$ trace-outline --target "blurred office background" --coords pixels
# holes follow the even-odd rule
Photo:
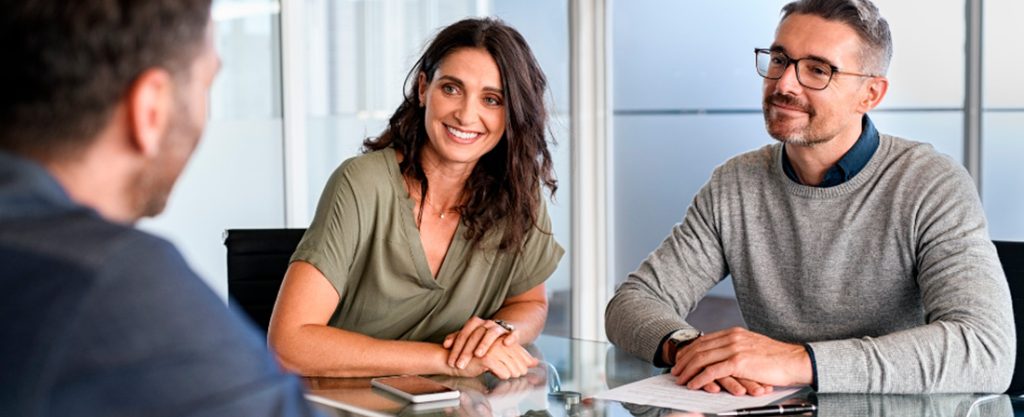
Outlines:
[[[547,333],[601,338],[601,310],[617,284],[668,234],[714,167],[734,155],[773,142],[764,132],[760,106],[761,78],[753,71],[753,48],[769,46],[784,0],[734,2],[703,0],[216,0],[217,43],[225,65],[212,92],[210,121],[202,144],[179,182],[165,214],[140,226],[172,240],[216,292],[226,298],[226,265],[221,233],[228,228],[307,227],[327,177],[342,161],[359,153],[362,139],[378,134],[402,97],[406,74],[426,43],[443,26],[467,16],[498,16],[522,31],[549,78],[552,139],[560,190],[549,206],[557,239],[568,251],[547,286],[551,302]],[[977,177],[994,239],[1024,240],[1024,194],[1019,192],[1024,173],[1016,164],[1024,151],[1024,83],[1018,78],[1024,62],[1015,40],[1024,39],[1024,27],[1011,23],[1024,17],[1024,2],[1013,0],[897,0],[875,0],[892,27],[895,44],[890,91],[882,106],[870,114],[881,131],[931,143],[940,151],[971,168]],[[720,298],[734,297],[727,280],[711,291]],[[977,158],[968,149],[981,144]],[[981,48],[967,48],[979,39]]]

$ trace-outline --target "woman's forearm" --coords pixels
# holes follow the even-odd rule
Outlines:
[[[515,326],[518,338],[521,344],[526,344],[533,342],[540,334],[544,327],[547,315],[548,306],[546,301],[534,300],[505,304],[492,318],[499,319],[511,323]]]
[[[438,344],[421,342],[381,340],[357,333],[322,325],[306,324],[282,333],[272,334],[269,341],[284,368],[305,376],[358,377],[410,374],[449,374],[451,370],[446,363],[448,351]]]

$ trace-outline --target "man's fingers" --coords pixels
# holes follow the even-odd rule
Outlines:
[[[686,385],[692,390],[725,377],[732,376],[735,370],[730,362],[719,362],[707,367],[687,382]]]
[[[708,384],[707,384],[701,388],[703,390],[710,393],[717,393],[721,391],[720,387],[717,383],[713,382]]]
[[[752,380],[741,378],[734,378],[746,389],[746,393],[753,396],[758,396],[763,395],[768,393],[768,392],[764,385]]]
[[[737,396],[741,396],[747,393],[746,387],[734,378],[729,376],[721,378],[717,381],[719,384],[721,386],[733,395]]]
[[[689,362],[696,356],[709,351],[727,348],[738,343],[747,337],[748,332],[742,329],[733,330],[729,330],[701,336],[688,345],[676,352],[676,364],[682,363],[684,365]]]
[[[697,353],[687,359],[682,359],[675,365],[681,367],[679,372],[676,376],[680,383],[686,383],[699,373],[711,366],[726,360],[733,356],[735,352],[727,347],[707,350]],[[705,384],[718,377],[703,382]],[[701,386],[702,384],[691,387]]]
[[[677,360],[677,361],[672,367],[670,371],[670,374],[674,376],[678,377],[682,370],[685,365]]]

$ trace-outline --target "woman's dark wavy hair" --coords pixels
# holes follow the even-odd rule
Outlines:
[[[443,29],[433,40],[408,74],[404,99],[390,119],[388,127],[377,137],[364,140],[364,153],[390,147],[400,151],[404,157],[399,166],[403,174],[421,183],[420,214],[429,185],[421,164],[421,151],[428,140],[425,124],[425,108],[421,107],[416,80],[421,72],[430,83],[443,59],[455,50],[462,48],[483,48],[493,57],[499,70],[504,96],[506,123],[504,134],[493,150],[482,156],[467,180],[463,193],[467,197],[458,209],[466,229],[465,238],[479,244],[488,231],[496,227],[504,228],[498,249],[520,248],[528,231],[535,226],[542,197],[539,189],[542,183],[554,194],[557,188],[546,138],[547,113],[545,105],[546,78],[525,40],[515,29],[496,18],[472,18],[457,22]]]

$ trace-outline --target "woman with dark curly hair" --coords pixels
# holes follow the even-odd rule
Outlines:
[[[532,342],[543,329],[547,308],[544,284],[565,252],[553,238],[541,188],[557,189],[546,139],[545,77],[521,34],[497,19],[465,19],[445,28],[434,39],[409,74],[406,95],[381,136],[364,141],[364,154],[346,161],[335,171],[325,188],[312,223],[293,256],[269,328],[269,341],[285,366],[303,375],[360,376],[403,374],[442,374],[473,376],[489,371],[503,379],[521,376],[537,361],[519,344]]]

